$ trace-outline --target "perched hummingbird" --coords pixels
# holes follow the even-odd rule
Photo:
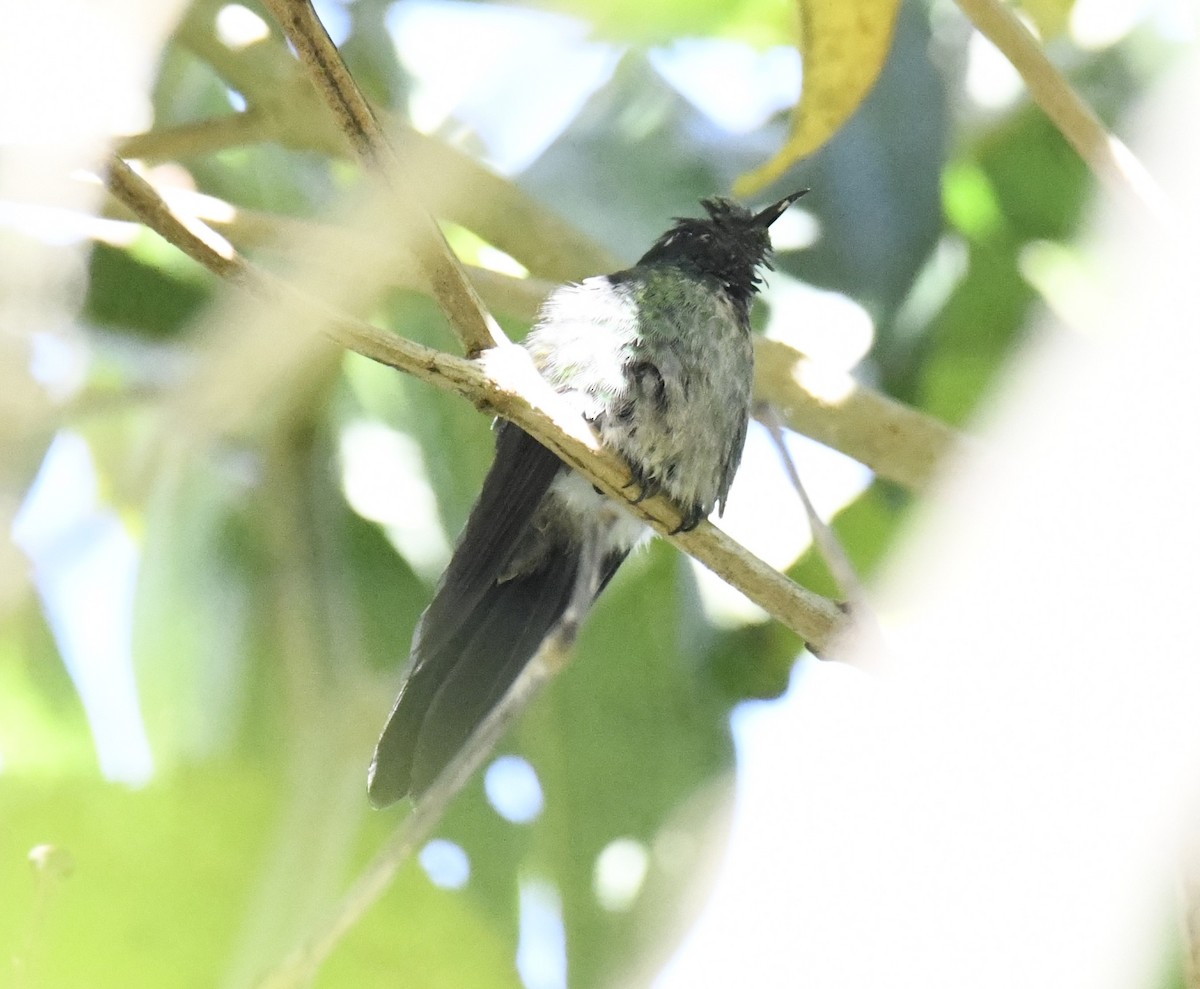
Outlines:
[[[641,498],[663,491],[683,510],[682,530],[691,529],[724,502],[742,454],[748,422],[753,372],[749,312],[760,282],[755,269],[770,265],[769,227],[803,192],[797,192],[756,213],[721,197],[703,201],[707,219],[680,218],[632,268],[559,288],[549,296],[524,344],[541,374],[590,421],[603,443],[626,458]],[[515,680],[581,590],[588,605],[648,529],[514,424],[498,426],[495,459],[451,560],[414,634],[409,672],[379,740],[367,777],[370,802],[381,808],[409,794],[420,797]]]

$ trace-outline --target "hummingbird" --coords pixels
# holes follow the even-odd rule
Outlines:
[[[661,492],[682,510],[681,530],[690,530],[724,504],[742,454],[749,419],[753,373],[750,309],[761,282],[757,269],[771,266],[770,226],[806,189],[754,213],[728,198],[703,199],[705,218],[679,218],[631,268],[562,286],[547,297],[524,344],[539,372],[587,418],[602,443],[626,459],[639,500]],[[501,420],[496,431],[496,456],[452,557],[414,633],[408,674],[378,741],[368,773],[368,797],[378,808],[410,795],[419,800],[501,698],[571,606],[589,606],[633,548],[651,532],[626,507],[603,494],[520,428]]]

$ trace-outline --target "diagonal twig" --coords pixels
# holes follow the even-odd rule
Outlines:
[[[132,169],[124,159],[113,154],[109,159],[107,181],[113,195],[132,210],[139,220],[195,261],[219,276],[237,280],[245,277],[246,271],[243,263],[225,239],[200,220],[178,214],[162,199],[148,181]]]
[[[772,407],[758,407],[756,417],[766,426],[779,453],[785,470],[804,507],[814,542],[847,605],[848,614],[852,620],[851,638],[839,638],[828,652],[810,646],[809,651],[823,659],[847,660],[861,664],[863,657],[869,656],[878,659],[886,655],[885,640],[875,612],[871,605],[861,578],[832,527],[819,515],[809,496],[786,444],[780,417]]]
[[[855,611],[865,610],[867,606],[863,584],[854,566],[837,536],[816,510],[802,482],[791,454],[787,447],[780,419],[773,409],[768,407],[756,410],[756,416],[766,427],[778,451],[783,467],[805,510],[814,541],[842,595],[848,600]]]

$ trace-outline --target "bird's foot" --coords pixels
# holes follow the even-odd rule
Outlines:
[[[670,531],[669,535],[676,535],[682,532],[689,532],[693,530],[705,519],[707,515],[702,506],[693,504],[687,507],[679,524],[676,528]]]
[[[653,497],[662,491],[662,486],[657,477],[643,470],[637,464],[630,464],[631,480],[625,487],[626,491],[635,486],[639,489],[637,496],[631,500],[633,504],[638,504],[648,498]]]

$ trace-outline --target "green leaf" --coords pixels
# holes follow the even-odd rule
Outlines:
[[[129,252],[99,242],[92,252],[86,309],[88,318],[100,325],[156,338],[178,336],[193,320],[209,297],[208,279],[187,260],[181,262],[190,269],[185,273],[175,267],[182,257],[151,234],[143,234],[141,242],[152,241],[155,246],[147,246],[142,259]],[[170,254],[171,265],[152,263],[150,257],[156,257],[159,247]]]

